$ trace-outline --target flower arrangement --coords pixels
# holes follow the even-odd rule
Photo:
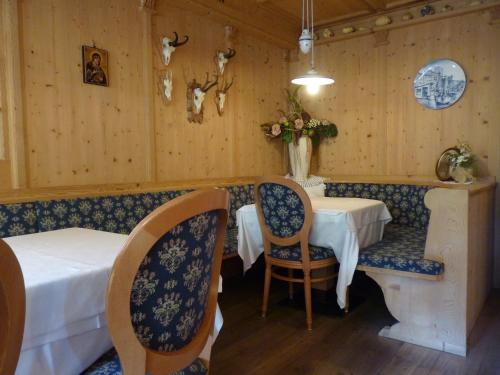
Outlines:
[[[303,108],[298,97],[298,92],[300,87],[292,91],[286,90],[288,104],[289,108],[287,112],[280,110],[281,116],[278,121],[267,122],[261,125],[265,135],[271,139],[281,138],[284,143],[297,143],[299,138],[303,136],[307,136],[311,138],[313,144],[318,144],[321,139],[325,138],[336,137],[338,133],[336,125],[328,120],[319,120],[311,117]]]
[[[472,153],[472,148],[468,143],[459,141],[459,144],[455,147],[459,150],[459,154],[451,154],[449,158],[450,166],[453,168],[461,167],[464,168],[473,168],[475,161],[474,155]]]

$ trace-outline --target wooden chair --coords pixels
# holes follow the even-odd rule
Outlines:
[[[290,299],[293,295],[293,283],[304,283],[307,327],[312,330],[311,283],[324,282],[337,276],[337,273],[326,273],[326,276],[311,278],[311,271],[333,266],[338,262],[332,249],[309,245],[309,235],[311,227],[313,214],[310,200],[307,194],[301,186],[292,180],[281,177],[260,177],[255,184],[255,193],[258,218],[263,238],[265,262],[266,266],[264,292],[262,308],[262,316],[265,317],[267,312],[271,277],[289,282],[289,289]],[[288,276],[273,272],[273,266],[288,269]],[[293,270],[302,270],[303,278],[294,277]]]
[[[109,281],[106,308],[109,330],[117,353],[111,352],[104,356],[88,369],[85,374],[165,375],[179,372],[184,375],[208,373],[208,358],[200,359],[200,355],[205,347],[213,330],[218,291],[219,278],[229,206],[229,193],[221,188],[193,192],[174,199],[155,210],[138,224],[131,234],[123,250],[115,261]]]
[[[23,275],[18,260],[10,247],[4,241],[0,239],[0,375],[11,375],[15,372],[20,354],[23,337],[25,320],[25,288]]]

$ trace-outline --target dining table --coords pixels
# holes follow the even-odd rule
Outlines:
[[[341,197],[310,197],[313,211],[313,219],[309,237],[309,243],[316,246],[332,248],[339,263],[338,279],[336,287],[337,303],[343,309],[346,304],[347,287],[351,284],[358,261],[359,250],[382,240],[385,225],[393,219],[384,202],[370,199]],[[262,235],[257,215],[255,204],[244,206],[237,210],[236,215],[238,230],[238,253],[243,262],[244,271],[247,271],[264,251]]]
[[[18,259],[23,273],[26,293],[26,312],[24,334],[16,375],[63,375],[79,374],[112,347],[105,316],[105,301],[108,279],[114,262],[129,237],[125,235],[82,228],[68,228],[64,229],[4,238],[5,242],[10,246]],[[215,339],[224,322],[218,305],[212,338]],[[222,281],[219,277],[219,291],[221,293]]]

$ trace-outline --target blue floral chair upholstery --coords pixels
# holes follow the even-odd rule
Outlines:
[[[426,231],[407,226],[388,224],[385,229],[383,240],[372,245],[367,248],[360,251],[358,265],[424,274],[433,275],[441,275],[444,271],[444,265],[440,262],[432,260],[424,259],[424,255],[426,238]]]
[[[33,203],[19,203],[15,204],[0,204],[0,238],[34,233],[38,232],[38,222],[37,224],[38,213],[37,206]]]
[[[282,246],[272,245],[271,247],[270,256],[274,258],[279,259],[294,261],[302,261],[302,256],[301,251],[299,245],[291,246]],[[335,253],[332,249],[316,246],[309,244],[309,256],[311,261],[317,261],[335,257]]]
[[[126,320],[130,318],[136,338],[143,348],[157,352],[175,352],[186,348],[196,336],[203,322],[206,330],[209,297],[210,289],[214,287],[214,277],[218,278],[222,256],[222,243],[216,256],[216,244],[225,229],[227,210],[219,208],[197,214],[181,222],[159,237],[145,255],[133,279],[130,295],[128,314]],[[198,211],[198,204],[215,196],[217,200],[213,207],[225,197],[228,206],[228,194],[215,190],[194,192],[184,200],[158,210],[140,224],[130,237],[128,248],[124,249],[122,257],[130,257],[144,247],[141,232],[158,233],[169,215],[189,215],[189,212]],[[122,369],[117,352],[112,350],[100,358],[96,363],[86,370],[85,375],[122,374]],[[209,371],[201,359],[196,359],[183,370],[174,373],[178,375],[205,374]],[[130,265],[119,258],[113,268],[113,273],[125,275]],[[123,310],[120,303],[108,312],[108,317],[118,319],[117,310],[121,315]],[[110,283],[108,301],[109,305],[112,290],[118,297],[120,285]],[[118,327],[110,325],[111,337]],[[116,342],[118,350],[127,344]]]
[[[276,236],[282,238],[291,237],[297,233],[303,227],[305,216],[303,203],[297,193],[286,186],[273,183],[262,183],[259,188],[260,200],[261,198],[262,211],[266,226],[270,229],[271,233]]]
[[[327,183],[326,196],[335,197],[352,197],[381,200],[386,204],[393,218],[392,223],[399,224],[426,230],[429,222],[430,212],[426,207],[424,203],[424,197],[427,191],[431,189],[431,186],[426,186],[395,184],[350,183]]]

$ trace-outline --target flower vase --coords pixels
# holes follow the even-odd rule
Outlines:
[[[468,183],[473,181],[473,168],[471,167],[465,167],[457,166],[455,167],[451,167],[450,172],[450,174],[454,181],[458,183]]]
[[[289,143],[288,146],[291,167],[294,180],[299,181],[306,181],[308,177],[309,173],[312,151],[312,142],[309,136],[301,136],[296,143],[294,142]]]

